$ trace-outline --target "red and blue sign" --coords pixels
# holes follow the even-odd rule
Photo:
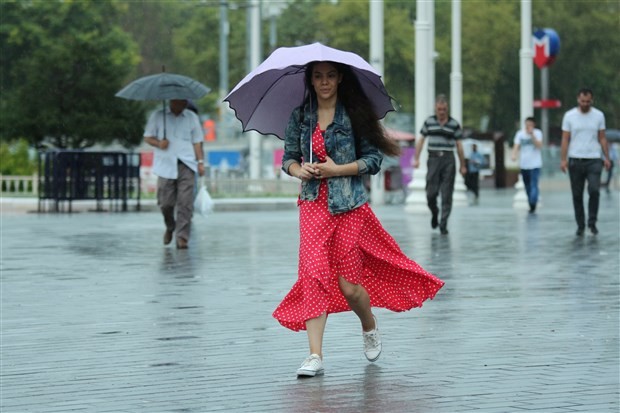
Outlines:
[[[559,52],[560,46],[560,38],[555,30],[547,28],[536,30],[533,35],[534,45],[534,61],[539,69],[549,66],[554,62]]]

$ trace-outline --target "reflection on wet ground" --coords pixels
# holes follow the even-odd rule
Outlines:
[[[307,353],[306,333],[294,333],[279,326],[270,314],[296,279],[298,231],[297,211],[249,212],[221,212],[195,221],[189,250],[161,246],[163,226],[157,213],[16,215],[2,221],[2,327],[2,411],[229,412],[503,412],[519,410],[617,412],[619,393],[619,331],[620,225],[618,193],[601,197],[599,236],[576,237],[569,192],[543,193],[544,205],[536,215],[512,207],[512,191],[482,191],[480,206],[454,208],[447,237],[431,230],[429,213],[406,214],[401,206],[379,206],[375,212],[406,253],[447,283],[434,301],[425,303],[423,308],[399,314],[377,309],[385,348],[378,363],[370,364],[364,359],[358,322],[351,312],[330,316],[325,336],[325,376],[298,381],[293,374]]]

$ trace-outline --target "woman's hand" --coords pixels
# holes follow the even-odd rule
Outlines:
[[[341,175],[340,174],[339,164],[338,166],[328,155],[325,162],[312,164],[315,170],[315,178],[320,179],[324,179],[333,177]]]
[[[307,181],[311,179],[316,178],[317,171],[315,167],[316,164],[305,163],[301,165],[300,166],[300,167],[296,173],[295,172],[295,176],[303,181]]]

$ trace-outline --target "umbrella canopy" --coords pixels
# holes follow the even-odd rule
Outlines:
[[[201,83],[189,77],[177,74],[163,72],[161,73],[140,78],[133,81],[114,95],[118,97],[131,100],[162,100],[162,106],[165,113],[165,99],[198,99],[210,92],[209,88]],[[164,139],[166,139],[166,118],[164,115],[163,120]]]
[[[610,142],[620,142],[620,130],[618,129],[607,129],[606,132],[606,139]]]
[[[182,75],[164,72],[159,74],[151,75],[134,80],[117,93],[115,96],[131,100],[154,100],[177,99],[198,99],[209,93],[210,89],[201,83],[191,78]]]
[[[332,48],[319,43],[314,43],[306,46],[278,48],[261,64],[236,85],[234,89],[224,99],[235,112],[237,118],[242,122],[243,131],[254,130],[266,135],[271,133],[283,140],[286,126],[293,110],[302,104],[307,92],[304,80],[306,65],[314,61],[329,61],[349,65],[359,81],[363,90],[373,105],[374,112],[378,119],[383,118],[387,112],[395,110],[379,74],[373,67],[357,54]]]

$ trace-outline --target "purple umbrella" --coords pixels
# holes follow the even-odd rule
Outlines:
[[[243,126],[243,131],[255,130],[262,134],[272,134],[283,140],[285,129],[292,111],[302,104],[307,92],[304,81],[305,69],[307,64],[314,61],[330,61],[349,65],[357,77],[363,90],[373,105],[377,119],[383,118],[387,112],[395,110],[379,74],[373,67],[357,54],[332,48],[319,43],[314,43],[309,45],[294,47],[282,47],[275,50],[268,58],[236,85],[224,100],[228,102]]]

